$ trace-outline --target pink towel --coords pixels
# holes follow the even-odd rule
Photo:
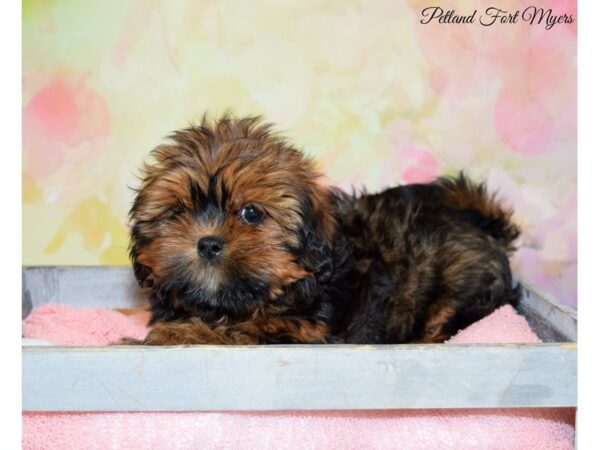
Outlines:
[[[531,330],[526,320],[523,316],[518,315],[515,309],[509,305],[497,309],[493,313],[463,330],[460,330],[457,334],[447,341],[447,343],[459,344],[476,343],[493,343],[498,344],[521,343],[542,343],[541,339]]]
[[[133,314],[125,315],[114,310],[104,309],[80,309],[57,304],[46,304],[38,307],[23,321],[22,328],[23,336],[29,338],[42,339],[58,345],[79,346],[107,345],[116,342],[126,336],[140,339],[146,336],[149,330],[146,326],[147,318],[140,314]]]
[[[574,447],[574,409],[476,409],[470,410],[428,410],[281,412],[87,413],[23,413],[23,449],[196,449],[428,449],[570,449]],[[77,309],[54,305],[45,305],[34,310],[23,323],[23,335],[65,345],[102,345],[124,336],[142,337],[146,331],[141,321],[146,318],[136,314],[125,316],[115,311]],[[457,334],[449,343],[532,343],[541,341],[511,306],[504,306],[489,316]]]

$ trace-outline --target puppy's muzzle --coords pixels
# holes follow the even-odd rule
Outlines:
[[[219,237],[215,236],[206,236],[208,237],[201,238],[198,242],[198,252],[200,256],[204,259],[208,261],[212,261],[220,257],[223,253],[226,244],[225,240]]]

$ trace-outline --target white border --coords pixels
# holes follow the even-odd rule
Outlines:
[[[0,28],[2,35],[2,50],[3,68],[0,72],[2,95],[1,110],[2,138],[2,172],[0,178],[2,197],[2,231],[1,260],[3,316],[2,334],[3,358],[6,362],[2,372],[3,378],[1,397],[3,414],[2,425],[5,431],[0,434],[1,448],[20,448],[22,424],[21,415],[21,359],[20,344],[21,330],[20,319],[21,273],[21,153],[21,22],[22,18],[20,2],[6,2],[2,8]]]
[[[598,82],[600,75],[597,53],[600,40],[599,26],[600,16],[600,3],[591,0],[579,2],[578,21],[578,123],[579,127],[578,154],[578,291],[579,342],[577,436],[578,449],[592,448],[592,442],[598,442],[597,431],[598,383],[598,319],[600,314],[598,286],[595,282],[598,278],[598,258],[600,235],[598,204],[600,161],[598,154],[600,143],[598,135],[600,129],[598,108],[600,100],[598,93]]]

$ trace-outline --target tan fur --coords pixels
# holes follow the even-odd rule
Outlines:
[[[327,327],[321,322],[314,323],[304,320],[273,317],[257,316],[251,320],[232,325],[219,325],[210,327],[199,319],[192,318],[183,322],[164,322],[157,324],[144,340],[134,342],[146,345],[178,345],[193,344],[238,345],[261,344],[264,337],[283,338],[300,343],[326,343]]]

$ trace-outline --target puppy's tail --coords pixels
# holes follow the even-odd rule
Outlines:
[[[476,183],[467,178],[462,171],[457,177],[445,177],[439,178],[433,183],[441,189],[443,205],[458,215],[462,219],[476,226],[494,238],[504,246],[507,252],[513,252],[516,248],[516,241],[520,233],[520,229],[512,220],[513,211],[502,206],[493,194],[488,193],[486,187],[483,183]]]

